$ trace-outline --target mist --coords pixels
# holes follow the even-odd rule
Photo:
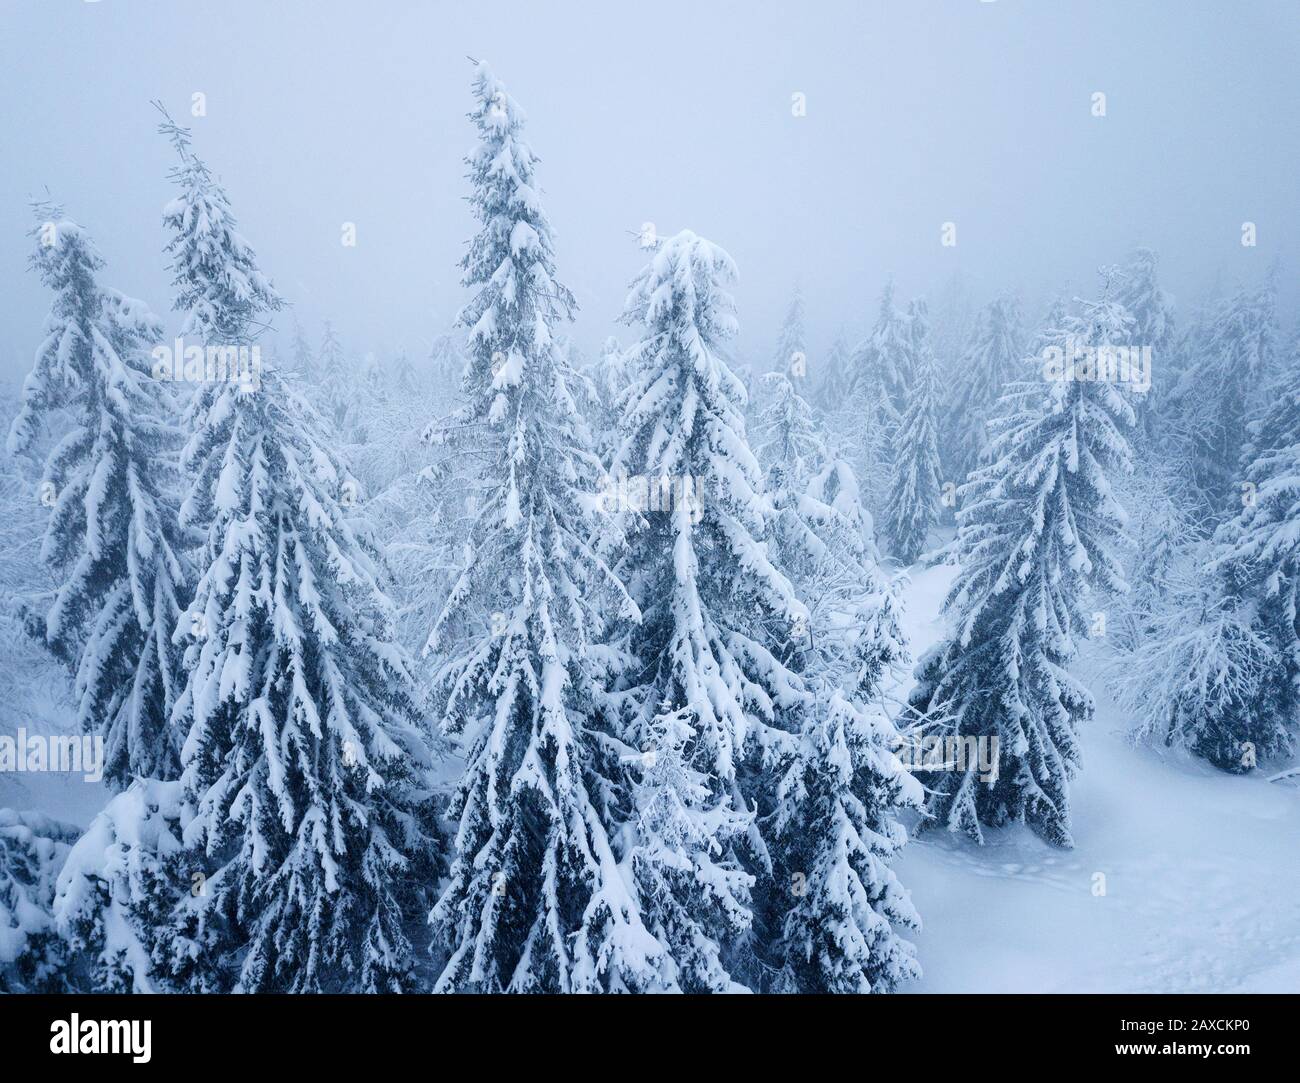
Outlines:
[[[29,367],[49,300],[28,268],[29,197],[50,194],[93,234],[108,263],[102,280],[166,313],[170,293],[160,209],[174,195],[166,177],[174,159],[150,100],[163,101],[230,192],[243,231],[292,308],[276,321],[281,334],[297,318],[313,341],[328,317],[353,355],[403,346],[418,359],[465,301],[456,265],[472,232],[462,158],[472,144],[469,56],[489,62],[528,114],[527,138],[540,157],[539,177],[557,236],[558,274],[579,300],[574,340],[590,355],[616,327],[628,282],[643,260],[635,239],[646,222],[664,236],[687,227],[724,247],[738,262],[739,355],[757,365],[769,361],[782,310],[797,284],[804,290],[813,355],[842,328],[851,340],[865,330],[888,277],[903,297],[960,295],[976,306],[1005,290],[1017,291],[1032,318],[1057,294],[1096,294],[1098,266],[1120,262],[1135,244],[1154,248],[1180,313],[1279,264],[1284,327],[1295,309],[1300,21],[1292,4],[1076,2],[664,2],[654,5],[494,3],[488,13],[465,3],[152,2],[103,1],[0,5],[0,373],[15,380]],[[1242,223],[1256,223],[1257,245],[1242,246]],[[355,247],[340,243],[345,222],[356,225]],[[944,222],[956,225],[956,245],[941,244]]]

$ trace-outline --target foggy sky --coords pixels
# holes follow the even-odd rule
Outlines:
[[[464,301],[456,264],[472,231],[461,159],[472,145],[469,55],[487,60],[525,110],[546,204],[557,233],[558,274],[580,301],[574,337],[590,353],[612,332],[630,280],[643,259],[632,236],[647,221],[664,234],[688,227],[728,249],[739,265],[740,352],[764,366],[795,281],[804,288],[814,356],[841,324],[854,336],[873,318],[884,279],[893,274],[901,297],[938,293],[957,271],[976,302],[1018,288],[1032,317],[1053,290],[1095,295],[1096,269],[1143,243],[1160,251],[1163,280],[1184,318],[1217,273],[1225,288],[1258,278],[1280,256],[1284,313],[1294,313],[1299,240],[1300,8],[1294,1],[1178,2],[1171,0],[947,0],[593,3],[292,0],[0,1],[0,377],[11,379],[29,369],[50,297],[28,269],[29,196],[49,190],[92,233],[108,263],[102,281],[145,300],[175,328],[160,209],[175,193],[166,176],[174,158],[148,101],[159,97],[194,134],[194,147],[226,185],[242,231],[313,340],[330,317],[353,354],[403,345],[419,357]],[[1240,245],[1242,221],[1258,224],[1258,247]],[[957,247],[940,246],[943,222],[957,223]],[[357,247],[340,244],[342,223],[357,223]],[[207,117],[189,115],[194,92],[206,94]],[[1091,115],[1093,92],[1106,93],[1107,116]],[[792,94],[806,95],[806,116],[792,116]]]

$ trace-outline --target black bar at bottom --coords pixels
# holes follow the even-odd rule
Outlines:
[[[300,1068],[395,1067],[414,1049],[428,1068],[451,1067],[468,1054],[491,1061],[494,1071],[515,1059],[531,1066],[590,1067],[602,1053],[637,1058],[689,1050],[692,1076],[703,1062],[768,1064],[774,1054],[809,1057],[809,1066],[848,1059],[866,1072],[876,1057],[913,1057],[932,1068],[939,1050],[963,1060],[983,1059],[989,1069],[1008,1058],[1054,1058],[1024,1063],[1080,1065],[1140,1061],[1272,1064],[1295,1057],[1299,995],[1038,995],[842,997],[685,997],[187,996],[0,996],[0,1063],[10,1079],[21,1065],[93,1068],[97,1061],[114,1060],[131,1070],[183,1070],[224,1063]]]

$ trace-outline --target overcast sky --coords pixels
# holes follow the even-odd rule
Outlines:
[[[574,337],[591,350],[611,331],[641,257],[632,235],[647,221],[664,234],[688,227],[726,248],[738,262],[742,353],[765,362],[794,282],[803,283],[814,350],[843,323],[852,332],[872,317],[885,276],[893,274],[903,297],[937,293],[957,270],[978,300],[1015,287],[1031,306],[1053,289],[1092,294],[1097,265],[1120,260],[1135,242],[1158,249],[1167,286],[1185,311],[1217,273],[1226,286],[1256,279],[1281,256],[1284,302],[1293,310],[1300,257],[1300,7],[1295,0],[1039,0],[911,0],[488,2],[294,0],[0,0],[0,373],[9,378],[29,368],[49,298],[27,269],[28,196],[48,190],[94,235],[108,263],[103,280],[165,312],[171,303],[161,218],[173,153],[156,131],[155,97],[194,130],[194,147],[226,184],[243,232],[313,338],[331,317],[351,350],[425,349],[463,300],[455,265],[472,230],[461,160],[471,144],[468,54],[488,61],[523,107],[557,241],[559,273],[581,304]],[[1257,223],[1258,247],[1241,246],[1242,222]],[[940,245],[941,225],[956,222],[957,246]],[[356,223],[357,247],[341,245],[342,223]],[[206,95],[206,117],[189,116],[194,93]],[[1093,93],[1106,94],[1106,116],[1093,116]],[[805,95],[806,116],[793,116],[792,95]]]

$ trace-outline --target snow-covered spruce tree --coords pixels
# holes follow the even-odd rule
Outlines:
[[[1144,428],[1154,419],[1152,394],[1158,376],[1161,386],[1172,385],[1163,378],[1176,367],[1172,353],[1175,343],[1175,327],[1172,298],[1159,286],[1157,278],[1158,256],[1152,249],[1141,247],[1134,251],[1116,284],[1115,300],[1127,310],[1133,319],[1128,343],[1116,344],[1150,348],[1152,352],[1152,391],[1133,396],[1140,424]]]
[[[69,990],[66,944],[58,934],[52,910],[57,876],[80,830],[36,812],[0,808],[0,993],[39,992],[60,992]]]
[[[182,782],[192,817],[185,825],[186,873],[202,877],[203,891],[183,897],[159,950],[168,979],[184,988],[250,991],[395,991],[411,986],[413,930],[419,930],[437,860],[427,779],[430,762],[408,659],[394,639],[392,606],[383,590],[374,541],[350,505],[353,483],[317,419],[271,368],[264,368],[258,389],[227,382],[216,391],[185,450],[184,467],[194,481],[183,514],[206,533],[195,596],[175,637],[186,646],[187,681],[176,705],[175,723],[184,734]]]
[[[1131,589],[1108,605],[1107,640],[1120,652],[1131,652],[1153,633],[1153,624],[1171,604],[1180,607],[1188,600],[1179,580],[1184,574],[1181,565],[1192,562],[1197,579],[1204,581],[1203,564],[1212,557],[1205,550],[1205,533],[1195,518],[1195,503],[1189,499],[1182,483],[1190,471],[1185,458],[1172,449],[1162,454],[1147,454],[1140,467],[1114,481],[1115,497],[1128,513],[1125,578]],[[1205,591],[1198,588],[1193,608],[1202,609]],[[1153,445],[1147,444],[1143,451],[1154,451]]]
[[[317,360],[319,378],[313,401],[337,438],[349,441],[356,410],[358,387],[349,370],[342,345],[331,322],[327,320],[324,324]]]
[[[391,364],[391,384],[400,402],[407,403],[420,396],[421,390],[419,376],[405,346],[399,344],[394,354]]]
[[[914,302],[908,314],[912,330],[912,346],[905,406],[894,436],[891,483],[886,508],[885,532],[890,552],[903,566],[912,564],[925,550],[928,536],[938,519],[940,491],[940,465],[937,445],[936,420],[938,392],[934,360],[928,340],[928,329],[924,307]]]
[[[823,413],[830,415],[841,409],[847,399],[856,375],[853,369],[853,356],[841,330],[833,339],[814,392],[813,402]]]
[[[750,890],[755,880],[741,867],[732,850],[753,827],[752,817],[716,795],[716,781],[705,768],[696,764],[692,749],[699,736],[697,713],[687,706],[672,709],[666,700],[658,711],[646,714],[630,734],[645,750],[628,759],[640,767],[631,789],[631,810],[619,838],[622,869],[626,869],[644,930],[652,940],[644,946],[624,936],[630,945],[606,952],[609,989],[698,993],[746,992],[748,987],[733,978],[727,959],[729,945],[751,925]]]
[[[141,778],[113,797],[72,846],[59,871],[52,912],[60,935],[67,945],[74,982],[91,992],[146,993],[175,991],[163,968],[157,965],[160,933],[165,933],[175,907],[185,895],[203,890],[202,875],[193,875],[186,863],[182,834],[188,816],[182,782]]]
[[[763,490],[767,500],[765,536],[770,556],[812,611],[836,592],[835,583],[842,564],[856,580],[867,555],[870,536],[869,517],[857,502],[856,480],[848,464],[833,460],[824,434],[816,423],[811,407],[784,373],[773,372],[763,376],[764,404],[754,427],[755,452],[760,464],[766,468]]]
[[[172,233],[165,250],[170,254],[175,294],[172,308],[183,315],[181,333],[204,346],[235,347],[251,343],[264,328],[265,313],[280,309],[284,302],[260,268],[254,250],[235,228],[236,222],[225,189],[191,148],[190,130],[178,127],[159,105],[164,118],[158,131],[169,139],[181,160],[169,176],[181,192],[163,208],[163,224]],[[199,413],[206,409],[206,399],[194,406]]]
[[[991,302],[980,314],[973,339],[956,367],[950,393],[947,397],[941,427],[945,476],[960,485],[980,463],[989,445],[987,425],[1007,384],[1022,377],[1023,337],[1019,305],[1012,296],[1003,296]]]
[[[466,735],[465,767],[448,812],[457,823],[456,858],[430,919],[448,956],[435,988],[442,991],[560,992],[656,988],[670,982],[662,945],[646,931],[611,846],[609,802],[624,750],[601,716],[602,684],[621,660],[594,642],[607,614],[631,622],[637,610],[601,557],[597,540],[614,518],[601,518],[596,493],[602,472],[569,389],[570,376],[552,328],[572,313],[573,297],[556,279],[551,231],[535,185],[536,158],[521,136],[523,112],[485,65],[479,65],[473,86],[479,144],[469,157],[470,202],[481,226],[461,264],[464,285],[476,292],[457,320],[469,333],[462,406],[446,439],[470,448],[483,464],[463,569],[430,635],[427,648],[443,659],[435,677],[444,732]]]
[[[772,362],[772,371],[787,372],[802,358],[806,363],[807,342],[806,329],[806,310],[801,288],[796,286],[780,330]]]
[[[179,764],[168,720],[175,694],[176,658],[169,639],[186,596],[180,541],[167,487],[174,479],[175,430],[167,422],[159,385],[152,379],[148,348],[162,338],[162,327],[143,303],[97,285],[96,274],[104,264],[85,231],[50,204],[37,204],[37,246],[31,264],[55,295],[32,371],[25,380],[23,406],[9,431],[11,454],[29,447],[53,409],[71,407],[76,422],[48,455],[41,495],[51,507],[41,554],[58,582],[42,629],[47,646],[74,671],[78,721],[85,732],[104,735],[106,778],[120,787],[133,775],[173,776]]]
[[[1154,351],[1162,352],[1171,345],[1174,337],[1174,319],[1172,298],[1158,285],[1158,255],[1150,248],[1140,247],[1134,250],[1115,286],[1115,299],[1125,307],[1134,321],[1130,332],[1133,340],[1150,345]]]
[[[610,335],[603,344],[600,355],[589,367],[585,375],[590,381],[595,393],[595,401],[593,405],[594,435],[602,461],[607,461],[615,450],[620,399],[627,386],[629,377],[621,345],[616,337]]]
[[[1255,289],[1243,289],[1221,306],[1213,320],[1190,344],[1197,350],[1172,391],[1161,427],[1175,448],[1185,452],[1193,469],[1191,481],[1207,517],[1220,522],[1236,510],[1241,492],[1239,463],[1248,440],[1247,425],[1267,404],[1277,373],[1278,332],[1275,309],[1277,288],[1271,278]]]
[[[764,390],[763,405],[755,426],[755,450],[760,463],[767,468],[777,467],[799,489],[828,458],[825,442],[815,423],[811,406],[796,389],[794,382],[782,371],[767,373],[761,380]]]
[[[911,349],[911,332],[907,316],[895,306],[892,281],[886,285],[881,298],[877,320],[867,340],[859,346],[855,366],[861,391],[872,398],[858,397],[852,404],[856,407],[873,405],[889,430],[897,423],[905,398]]]
[[[435,336],[428,358],[428,367],[435,397],[443,410],[447,410],[458,392],[466,365],[466,361],[456,336],[449,332]]]
[[[881,299],[878,318],[869,336],[855,350],[852,362],[854,380],[848,396],[833,419],[833,427],[852,459],[855,470],[867,492],[868,505],[878,513],[885,503],[893,434],[899,420],[906,384],[907,362],[911,346],[906,317],[895,307],[892,282],[887,284]]]
[[[1115,592],[1125,589],[1112,544],[1126,517],[1111,495],[1108,476],[1129,468],[1131,452],[1125,435],[1135,419],[1123,391],[1114,383],[1087,378],[1071,364],[1072,348],[1122,342],[1130,329],[1127,313],[1111,300],[1083,304],[1081,315],[1065,317],[1055,339],[1066,360],[1041,381],[1014,385],[1006,400],[1006,416],[993,422],[989,465],[978,468],[961,492],[958,546],[962,570],[945,603],[954,631],[920,660],[911,705],[943,737],[998,739],[997,778],[982,782],[976,763],[927,775],[928,807],[935,824],[982,841],[981,827],[1023,822],[1052,844],[1071,846],[1067,781],[1078,765],[1077,727],[1092,717],[1093,697],[1066,670],[1091,622],[1085,603],[1092,591]]]
[[[1212,720],[1219,733],[1205,733],[1193,749],[1219,766],[1235,770],[1290,751],[1300,719],[1300,356],[1293,355],[1272,404],[1252,426],[1240,512],[1220,528],[1215,540],[1220,553],[1216,561],[1227,597],[1245,605],[1257,634],[1269,644],[1278,662],[1278,670],[1244,711],[1228,713]],[[1245,747],[1250,747],[1249,763],[1242,762]]]
[[[1117,657],[1108,668],[1116,701],[1133,717],[1132,738],[1189,750],[1232,772],[1247,772],[1265,757],[1287,746],[1286,723],[1279,726],[1270,706],[1279,694],[1287,699],[1285,665],[1256,622],[1248,601],[1224,595],[1222,582],[1204,573],[1214,556],[1205,540],[1191,540],[1175,551],[1162,576],[1159,604],[1145,617],[1134,649]]]
[[[291,364],[287,368],[289,373],[304,386],[312,386],[317,379],[315,355],[299,322],[295,318],[294,331],[291,348]]]
[[[808,715],[795,757],[778,790],[778,807],[770,825],[780,854],[779,866],[791,885],[794,905],[786,905],[779,927],[781,968],[771,987],[775,992],[864,993],[891,991],[899,982],[921,976],[914,946],[899,934],[899,928],[919,928],[920,918],[889,864],[906,841],[906,831],[897,818],[901,808],[920,808],[924,791],[895,756],[897,732],[882,708],[856,703],[837,689],[822,689],[830,702]]]
[[[794,738],[777,724],[776,711],[789,706],[781,691],[797,679],[774,653],[808,617],[788,580],[770,563],[761,541],[765,528],[760,465],[747,444],[743,415],[744,389],[720,357],[720,347],[737,332],[733,301],[724,288],[736,273],[729,255],[687,230],[663,242],[634,282],[622,318],[642,335],[627,353],[633,372],[620,427],[622,442],[611,473],[677,486],[631,537],[624,568],[644,618],[629,638],[639,677],[625,691],[632,712],[626,739],[662,770],[636,779],[637,803],[648,803],[665,777],[679,776],[701,782],[699,787],[678,786],[671,803],[680,821],[671,837],[692,842],[689,849],[643,846],[631,863],[648,927],[678,927],[675,940],[716,947],[678,979],[684,989],[724,991],[739,979],[731,973],[739,939],[752,922],[749,875],[742,869],[734,818],[751,808],[739,785],[745,764],[773,767],[789,754]],[[680,890],[664,894],[654,887],[664,877],[674,877]],[[764,843],[751,828],[762,859],[771,866]]]
[[[879,569],[871,518],[861,506],[857,481],[849,464],[831,454],[808,406],[785,375],[771,372],[763,380],[770,389],[758,431],[760,461],[768,464],[765,492],[770,504],[766,534],[769,553],[809,608],[809,627],[817,629],[815,654],[849,694],[865,698],[877,687],[884,668],[904,658],[894,595]]]
[[[886,774],[899,767],[886,746],[875,776],[861,758],[841,775],[820,758],[831,748],[812,739],[830,703],[806,677],[810,614],[790,580],[771,558],[768,537],[782,557],[801,551],[810,583],[831,567],[835,545],[861,526],[842,512],[853,477],[822,464],[804,404],[780,373],[766,415],[770,449],[786,448],[796,469],[810,470],[833,505],[790,493],[785,474],[770,510],[740,412],[742,388],[721,357],[721,347],[737,328],[727,284],[736,272],[728,255],[688,231],[666,241],[633,285],[624,320],[642,326],[642,338],[628,353],[635,377],[626,397],[615,472],[674,482],[694,496],[651,509],[631,538],[625,568],[644,620],[629,636],[638,678],[623,683],[629,716],[625,740],[645,753],[633,790],[637,806],[659,808],[661,819],[638,827],[640,842],[629,861],[647,928],[669,939],[681,989],[722,991],[741,983],[755,989],[832,987],[839,972],[845,986],[883,988],[911,972],[890,923],[907,921],[884,865],[899,841]],[[879,864],[859,852],[836,859],[837,830],[816,838],[810,821],[852,804],[854,784],[880,794],[880,805],[854,806],[860,827],[879,810],[869,845]],[[843,904],[873,910],[879,924],[855,908],[850,918],[874,929],[867,947],[838,938]],[[815,961],[786,970],[805,948],[804,936],[821,938]],[[816,672],[842,661],[829,650],[833,631],[818,649]],[[833,877],[806,898],[801,887],[818,874]]]
[[[913,947],[898,935],[894,926],[913,927],[920,921],[888,865],[907,835],[896,817],[900,807],[921,807],[922,790],[895,759],[897,733],[879,697],[886,675],[906,659],[896,600],[876,564],[868,521],[857,502],[857,483],[848,464],[832,458],[806,404],[783,373],[770,373],[763,379],[770,389],[760,424],[760,458],[769,464],[766,491],[772,506],[767,534],[769,552],[809,607],[809,634],[791,663],[811,685],[800,733],[763,829],[772,841],[774,880],[790,890],[769,895],[762,928],[777,943],[768,963],[775,971],[764,986],[781,992],[882,992],[919,973]]]

